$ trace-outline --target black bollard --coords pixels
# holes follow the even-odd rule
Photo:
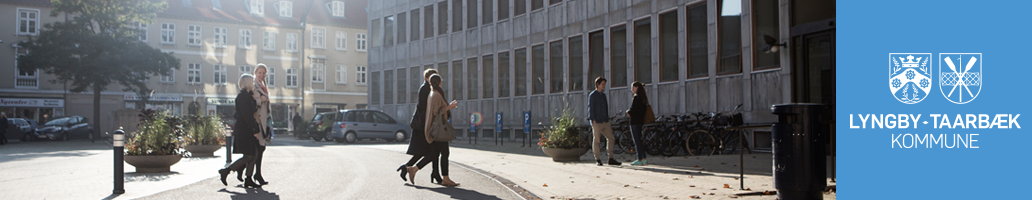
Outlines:
[[[113,149],[114,157],[114,168],[113,172],[114,178],[113,180],[114,184],[114,188],[112,194],[121,194],[125,193],[124,188],[124,131],[120,128],[115,131],[112,137],[114,150]]]

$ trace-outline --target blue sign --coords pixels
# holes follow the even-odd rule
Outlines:
[[[524,133],[530,133],[531,131],[530,120],[531,112],[529,111],[524,111],[523,115],[523,119]]]
[[[472,113],[471,112],[470,119],[470,132],[475,132],[476,126],[476,120],[477,122],[476,116],[477,118],[476,114]]]
[[[502,119],[503,113],[501,112],[497,112],[496,115],[496,132],[502,132]]]

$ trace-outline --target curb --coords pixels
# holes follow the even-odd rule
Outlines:
[[[483,176],[492,180],[504,186],[510,191],[525,200],[529,199],[533,200],[542,199],[534,194],[521,187],[513,182],[509,180],[491,173],[472,167],[468,165],[456,162],[450,162],[450,163],[461,167]]]

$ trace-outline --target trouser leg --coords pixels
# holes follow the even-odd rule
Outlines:
[[[642,135],[643,127],[642,125],[631,125],[632,138],[635,145],[635,150],[637,155],[637,159],[641,160],[646,158],[645,145],[644,147]]]
[[[254,160],[254,167],[255,169],[254,174],[259,177],[261,176],[261,169],[262,157],[263,157],[266,146],[260,146],[260,144],[257,148],[256,154]]]
[[[608,157],[612,159],[615,154],[614,153],[614,145],[616,142],[615,136],[613,135],[613,131],[611,127],[611,124],[607,122],[608,123],[604,123],[600,124],[602,127],[602,132],[603,136],[605,136],[607,140],[607,149]]]
[[[440,145],[439,146],[440,158],[439,162],[441,170],[441,174],[444,176],[448,176],[449,174],[449,161],[448,161],[450,153],[450,148],[448,143],[446,142],[445,142]]]
[[[409,166],[415,166],[422,157],[423,159],[423,156],[421,155],[413,155],[411,159],[404,165]]]
[[[600,155],[599,144],[602,136],[602,124],[598,123],[592,123],[591,127],[592,127],[593,142],[592,143],[592,151],[594,156],[596,160],[601,160]]]
[[[435,147],[434,143],[432,143],[430,152],[423,157],[416,166],[420,169],[421,169],[431,162],[435,162],[434,165],[436,166],[439,155],[438,148]]]

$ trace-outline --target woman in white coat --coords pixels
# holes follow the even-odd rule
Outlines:
[[[265,64],[259,63],[254,70],[255,79],[254,84],[255,84],[253,96],[259,108],[255,114],[255,117],[258,122],[259,127],[262,138],[258,140],[258,145],[255,163],[255,167],[254,180],[263,185],[269,184],[268,183],[261,174],[262,158],[267,144],[272,140],[271,117],[271,105],[269,100],[270,94],[268,89],[266,86],[266,76],[268,69]]]

